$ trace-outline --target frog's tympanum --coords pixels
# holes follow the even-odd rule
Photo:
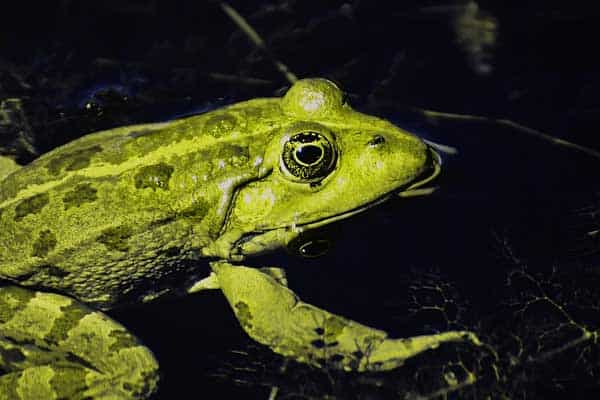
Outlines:
[[[0,379],[0,399],[89,399],[146,398],[157,389],[158,366],[153,354],[128,330],[101,312],[124,304],[149,301],[164,295],[220,288],[247,334],[279,354],[316,366],[327,365],[355,371],[387,370],[400,366],[405,359],[449,341],[477,341],[476,335],[462,330],[404,339],[390,339],[385,333],[302,302],[289,288],[281,268],[250,268],[239,264],[248,257],[284,247],[303,232],[353,215],[400,192],[406,195],[430,180],[440,170],[438,155],[418,138],[384,120],[354,111],[334,84],[324,79],[307,79],[296,82],[282,98],[253,99],[203,114],[164,123],[129,126],[87,135],[50,152],[5,177],[0,184],[0,365],[4,373]]]

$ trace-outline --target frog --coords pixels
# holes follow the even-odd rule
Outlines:
[[[355,372],[385,371],[400,367],[406,359],[449,342],[481,343],[472,331],[449,331],[406,338],[391,338],[386,332],[304,302],[289,287],[284,266],[249,266],[244,261],[252,257],[285,248],[305,233],[355,215],[392,198],[431,193],[425,187],[441,172],[441,156],[424,140],[382,118],[353,110],[340,86],[322,77],[297,80],[281,97],[256,98],[171,121],[133,125],[92,133],[47,152],[24,167],[10,167],[0,183],[0,370],[0,399],[147,399],[157,391],[160,373],[157,359],[135,334],[105,313],[110,309],[171,296],[194,294],[208,290],[221,290],[246,335],[282,356],[316,367],[331,367]]]

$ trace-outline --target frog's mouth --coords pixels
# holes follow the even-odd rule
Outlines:
[[[388,200],[394,196],[403,197],[401,198],[429,195],[437,190],[436,186],[426,187],[423,186],[434,180],[440,174],[442,161],[441,156],[434,150],[428,146],[428,154],[427,167],[418,175],[416,179],[405,185],[372,201],[345,212],[318,220],[309,222],[304,224],[299,224],[296,226],[300,232],[304,230],[318,228],[336,221],[348,218],[380,204]]]
[[[424,187],[424,185],[434,180],[441,172],[442,157],[437,152],[430,147],[428,147],[429,152],[428,155],[428,166],[420,175],[417,180],[412,183],[407,187],[396,192],[399,197],[410,197],[428,195],[434,192],[437,188],[436,186]]]
[[[248,232],[236,241],[233,247],[236,249],[235,253],[243,255],[257,254],[280,247],[286,246],[303,232],[324,226],[337,221],[345,219],[371,208],[388,200],[396,195],[400,197],[411,197],[429,195],[435,191],[437,187],[423,187],[428,183],[434,180],[441,172],[441,158],[438,153],[428,146],[429,153],[428,155],[427,166],[415,179],[406,185],[382,196],[368,203],[363,204],[355,208],[342,213],[317,220],[304,223],[275,227],[261,231]]]

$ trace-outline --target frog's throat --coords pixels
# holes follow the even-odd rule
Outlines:
[[[311,222],[302,224],[295,224],[279,226],[266,229],[253,231],[244,233],[231,243],[231,254],[228,258],[239,261],[247,256],[262,254],[278,249],[287,247],[291,241],[297,238],[302,232],[324,226],[336,221],[350,217],[389,199],[392,195],[387,195],[372,202],[349,211]],[[239,260],[231,257],[232,254],[235,257],[240,256]]]

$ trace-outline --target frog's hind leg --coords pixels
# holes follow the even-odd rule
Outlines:
[[[68,297],[57,294],[33,291],[13,286],[0,287],[0,368],[5,374],[0,377],[0,399],[12,399],[16,400],[35,399],[146,399],[156,390],[158,378],[158,365],[152,353],[121,325],[111,319],[101,312],[93,310]]]
[[[270,274],[266,274],[257,269],[232,265],[225,262],[213,262],[211,266],[220,287],[234,311],[244,330],[255,340],[268,346],[277,353],[317,366],[327,365],[346,370],[361,371],[377,371],[388,370],[401,366],[405,360],[429,349],[433,349],[446,342],[469,342],[476,346],[481,344],[474,333],[466,331],[450,331],[432,335],[425,335],[402,339],[392,339],[384,332],[328,312],[303,302],[290,290],[276,281]]]

